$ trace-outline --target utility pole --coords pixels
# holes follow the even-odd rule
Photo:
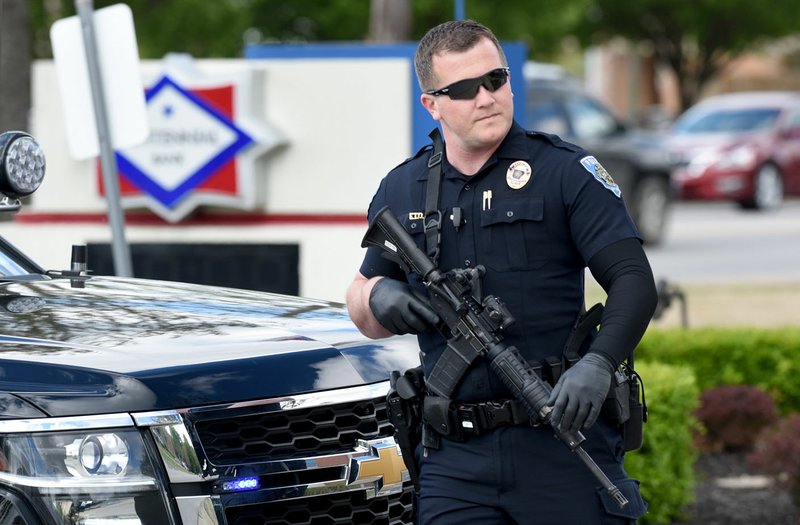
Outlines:
[[[99,63],[94,24],[93,0],[75,0],[76,9],[80,19],[87,64],[100,151],[101,165],[105,194],[108,207],[108,216],[112,232],[112,251],[116,276],[133,277],[130,249],[125,237],[124,217],[121,206],[117,164],[110,130],[105,96]]]
[[[28,113],[31,105],[30,95],[31,47],[31,29],[28,0],[0,0],[0,131],[11,130],[20,130],[27,131],[29,127]]]
[[[370,0],[370,23],[368,40],[375,42],[399,42],[409,40],[411,32],[411,0]]]

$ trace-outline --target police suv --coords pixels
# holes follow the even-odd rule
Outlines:
[[[274,294],[150,280],[93,276],[86,269],[83,249],[75,246],[69,270],[47,271],[0,237],[0,465],[0,524],[209,525],[353,523],[410,524],[412,490],[387,417],[386,400],[389,372],[418,365],[416,340],[399,336],[381,341],[366,340],[351,324],[343,305]],[[0,134],[0,210],[13,213],[21,207],[20,199],[34,192],[43,180],[46,160],[37,142],[25,132]]]

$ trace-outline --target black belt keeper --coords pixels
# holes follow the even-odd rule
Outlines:
[[[544,361],[544,367],[542,378],[553,386],[557,383],[563,371],[564,363],[560,357],[552,356],[547,356]]]

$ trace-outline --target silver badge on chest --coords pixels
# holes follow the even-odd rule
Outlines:
[[[516,190],[522,188],[530,181],[532,174],[532,168],[527,162],[520,160],[511,164],[508,169],[506,175],[506,181],[509,187]]]

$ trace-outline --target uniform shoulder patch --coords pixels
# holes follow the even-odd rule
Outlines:
[[[621,191],[619,187],[608,172],[601,165],[594,156],[585,156],[580,161],[581,165],[599,182],[608,190],[612,192],[617,198],[621,198]]]

